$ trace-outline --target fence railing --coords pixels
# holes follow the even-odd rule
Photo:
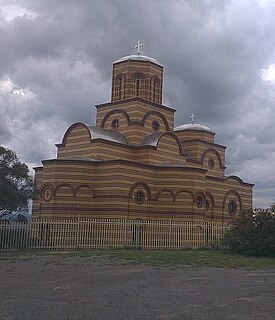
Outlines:
[[[217,247],[222,236],[228,227],[213,223],[203,223],[164,221],[150,221],[124,220],[98,219],[79,219],[75,220],[32,220],[27,223],[0,222],[0,251],[21,250],[67,250],[90,249],[123,248],[156,249],[177,249],[175,250],[190,248],[195,249],[205,247]]]

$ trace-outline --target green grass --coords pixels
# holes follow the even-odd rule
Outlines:
[[[161,267],[165,266],[174,267],[183,267],[187,265],[197,267],[215,267],[255,269],[275,269],[275,258],[253,257],[244,256],[216,250],[190,250],[178,251],[156,250],[144,250],[122,249],[111,249],[107,250],[74,251],[58,252],[12,252],[10,253],[0,252],[0,259],[25,259],[23,260],[30,259],[35,256],[46,255],[57,255],[64,258],[83,257],[97,258],[98,257],[103,258],[109,263],[143,264],[153,266],[157,266]]]

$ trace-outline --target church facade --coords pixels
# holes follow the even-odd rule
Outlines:
[[[206,221],[227,224],[244,210],[252,208],[252,184],[246,183],[236,176],[225,176],[225,147],[215,143],[215,133],[206,126],[192,122],[175,128],[174,123],[175,109],[162,105],[163,75],[163,66],[155,59],[142,55],[138,51],[136,55],[126,56],[113,63],[111,102],[96,105],[97,113],[95,127],[85,123],[75,123],[67,129],[61,143],[57,145],[57,158],[42,161],[43,166],[35,168],[35,183],[38,193],[33,205],[33,218],[47,219],[98,218],[140,219],[145,220],[168,220],[202,222]]]

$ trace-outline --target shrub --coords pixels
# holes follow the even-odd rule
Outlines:
[[[224,246],[231,251],[249,255],[260,256],[275,256],[275,214],[269,210],[259,211],[256,213],[252,212],[247,212],[243,213],[237,218],[233,224],[232,228],[226,232],[222,240]]]

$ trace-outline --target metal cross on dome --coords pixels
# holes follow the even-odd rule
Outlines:
[[[138,49],[137,54],[140,55],[140,48],[143,47],[143,43],[140,41],[138,41],[137,46],[136,44],[135,48]]]
[[[196,116],[193,112],[190,117],[191,119],[191,123],[194,124],[194,120],[196,117]]]

